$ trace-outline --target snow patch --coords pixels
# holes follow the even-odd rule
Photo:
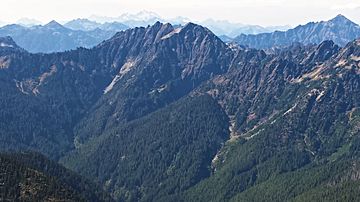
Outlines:
[[[13,48],[14,46],[9,44],[3,43],[4,42],[0,43],[0,47],[8,47]]]

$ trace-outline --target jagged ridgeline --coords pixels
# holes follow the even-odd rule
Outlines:
[[[81,28],[77,27],[77,21],[75,20],[64,25],[64,26],[55,21],[52,21],[45,25],[38,25],[30,27],[26,27],[16,24],[7,25],[3,27],[0,27],[0,37],[10,36],[15,40],[18,45],[30,52],[35,53],[45,53],[58,52],[75,49],[78,47],[87,47],[89,48],[94,46],[106,39],[111,38],[116,32],[129,28],[121,23],[112,23],[98,24],[90,30],[80,30]]]
[[[0,113],[0,140],[2,150],[33,150],[43,153],[83,176],[96,182],[117,201],[311,201],[320,200],[359,201],[359,157],[358,149],[360,141],[360,40],[355,40],[342,47],[331,41],[324,41],[316,45],[304,45],[297,43],[284,48],[267,51],[244,48],[232,44],[228,46],[206,28],[191,23],[178,27],[167,24],[156,23],[152,26],[132,29],[120,32],[110,39],[91,49],[81,48],[63,53],[43,54],[31,54],[18,47],[10,38],[1,38],[0,59]]]
[[[299,42],[306,45],[311,44],[318,44],[325,40],[332,40],[337,44],[341,46],[345,46],[348,42],[356,39],[360,37],[360,26],[343,16],[344,15],[339,15],[329,21],[311,22],[304,25],[300,25],[292,29],[285,31],[277,31],[270,33],[265,33],[254,35],[248,35],[242,34],[236,37],[233,41],[239,44],[247,46],[253,48],[264,49],[262,48],[269,49],[279,47],[285,47],[290,45],[293,43]]]

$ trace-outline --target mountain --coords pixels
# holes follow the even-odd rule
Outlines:
[[[311,22],[305,25],[300,25],[293,29],[283,32],[276,31],[272,33],[268,33],[253,35],[248,35],[242,34],[235,38],[234,41],[241,45],[245,45],[252,48],[265,49],[275,47],[281,47],[288,46],[295,42],[298,42],[306,44],[318,44],[326,40],[332,40],[337,44],[341,46],[345,46],[349,42],[360,37],[360,26],[351,21],[342,15],[339,15],[334,18],[328,21],[315,22]]]
[[[43,23],[35,19],[26,18],[22,18],[18,20],[17,19],[16,24],[18,24],[25,27],[29,27],[33,26],[40,25]]]
[[[233,42],[234,39],[226,35],[222,35],[218,37],[222,40],[222,41],[226,43],[230,43]]]
[[[68,22],[63,25],[68,28],[73,30],[77,30],[88,31],[93,30],[100,27],[101,23],[98,23],[94,21],[91,21],[87,19],[82,19],[78,18],[80,19],[75,19]]]
[[[89,17],[90,20],[95,21],[101,23],[115,22],[119,22],[124,24],[130,27],[145,27],[149,25],[151,25],[157,22],[157,21],[166,22],[166,20],[162,19],[159,15],[153,12],[144,10],[134,14],[129,13],[125,13],[117,17],[112,17],[98,16],[94,15]]]
[[[96,182],[117,201],[313,201],[320,200],[358,201],[360,181],[359,175],[360,93],[360,39],[351,41],[342,48],[329,39],[316,45],[295,43],[265,51],[239,46],[233,43],[226,44],[207,28],[191,23],[181,26],[174,26],[158,22],[150,26],[130,29],[119,32],[109,39],[90,49],[80,48],[70,51],[47,54],[33,54],[17,48],[9,38],[0,39],[11,46],[0,47],[0,144],[1,150],[12,151],[34,150],[42,153],[81,175]],[[51,27],[59,27],[54,22]]]
[[[0,154],[0,169],[1,173],[0,184],[0,189],[1,199],[7,201],[95,201],[112,201],[109,195],[102,192],[99,186],[66,169],[58,164],[47,159],[40,154],[28,152],[24,153],[4,153]]]
[[[0,49],[2,61],[1,77],[3,98],[0,104],[4,110],[1,119],[2,148],[33,149],[57,158],[89,138],[100,135],[103,130],[114,125],[136,119],[170,103],[185,95],[202,82],[213,75],[225,72],[229,61],[230,53],[225,44],[207,29],[194,24],[188,24],[184,27],[174,28],[169,24],[157,23],[146,28],[137,28],[120,32],[112,38],[89,50],[81,48],[70,52],[47,54],[34,54],[12,50],[7,51]]]
[[[113,31],[106,31],[97,29],[90,31],[78,31],[69,29],[63,26],[56,21],[52,21],[47,24],[43,26],[39,25],[30,27],[25,27],[18,25],[7,25],[0,28],[0,36],[11,36],[17,44],[18,44],[23,48],[29,51],[34,53],[41,52],[47,53],[52,52],[57,52],[74,49],[78,47],[91,47],[96,45],[102,41],[109,38],[117,32]]]
[[[359,171],[357,154],[358,140],[356,134],[360,134],[359,93],[360,76],[359,69],[360,43],[356,40],[342,49],[329,40],[315,46],[306,46],[296,44],[275,54],[267,54],[263,51],[238,48],[233,56],[226,72],[215,75],[190,92],[189,96],[144,117],[122,125],[120,121],[112,126],[107,123],[101,135],[96,135],[87,143],[82,141],[77,150],[61,160],[66,166],[85,175],[100,179],[117,200],[136,201],[167,201],[171,200],[196,201],[265,201],[269,199],[276,201],[296,200],[300,201],[328,199],[346,197],[357,201],[360,197],[356,192],[360,184],[357,175]],[[222,136],[212,139],[213,133],[199,130],[213,128],[208,124],[216,126],[222,122],[226,132]],[[193,144],[210,149],[217,144],[206,142],[210,140],[218,140],[217,146],[223,145],[216,155],[211,151],[192,149]],[[191,135],[208,134],[204,137],[211,139],[195,143]],[[187,168],[188,178],[180,173],[183,168]],[[221,134],[221,129],[214,128],[215,134]],[[214,113],[219,120],[207,116]],[[119,106],[115,100],[106,102]],[[95,114],[113,113],[106,110]],[[108,164],[97,165],[102,160]],[[95,129],[80,133],[88,134]],[[120,163],[109,160],[116,158]],[[206,160],[200,163],[198,157]],[[178,149],[170,149],[175,144]],[[198,170],[206,166],[208,170]],[[196,169],[189,165],[198,165]],[[184,151],[194,151],[190,154]],[[199,171],[204,175],[198,176]],[[335,190],[323,192],[321,190]],[[178,160],[184,158],[189,160]]]
[[[168,201],[167,197],[171,194],[178,194],[206,178],[210,176],[209,166],[213,157],[227,138],[228,118],[219,105],[210,96],[187,98],[181,100],[149,115],[126,124],[115,126],[74,153],[62,160],[65,165],[79,172],[85,176],[90,176],[100,180],[101,182],[117,201]],[[98,166],[99,160],[103,162],[99,173]]]
[[[287,30],[291,28],[290,26],[281,26],[265,27],[257,25],[247,25],[239,23],[233,23],[226,20],[219,20],[207,19],[207,20],[199,22],[202,25],[207,27],[211,30],[216,34],[220,36],[221,35],[227,35],[227,36],[235,38],[237,36],[241,34],[253,34],[268,33],[276,31],[282,31]]]
[[[149,11],[144,10],[134,14],[125,13],[117,17],[113,17],[97,16],[94,15],[89,17],[90,20],[101,23],[112,22],[117,22],[122,23],[130,27],[137,27],[141,26],[145,27],[153,24],[158,21],[165,23],[170,23],[174,25],[184,25],[187,23],[192,22],[192,20],[188,18],[180,16],[173,18],[166,18],[162,17],[156,13]],[[265,27],[257,25],[247,25],[239,23],[233,23],[226,20],[220,20],[209,19],[205,20],[196,22],[208,28],[218,36],[225,35],[233,38],[241,34],[255,34],[272,32],[277,30],[282,31],[292,28],[289,26],[275,26]]]
[[[150,27],[133,29],[118,33],[111,39],[102,43],[91,50],[83,49],[62,53],[46,54],[36,54],[24,53],[13,49],[11,53],[3,52],[4,64],[1,73],[2,91],[4,98],[0,104],[4,108],[2,116],[1,148],[18,150],[31,149],[43,152],[55,159],[97,137],[119,125],[137,119],[168,105],[184,96],[203,81],[214,75],[225,72],[229,62],[230,52],[224,43],[207,29],[191,23],[184,26],[175,28],[168,24],[157,23]],[[223,124],[226,118],[223,113],[210,98],[192,101],[184,101],[187,105],[178,104],[172,111],[182,110],[187,116],[176,115],[175,119],[181,118],[190,121],[199,121],[203,119],[188,119],[203,113],[205,109],[210,111],[202,117],[207,120],[211,118],[214,122],[202,123],[206,129],[212,125],[217,127],[208,129],[204,133],[216,139],[205,136],[194,136],[194,141],[192,145],[182,144],[175,148],[171,146],[163,152],[173,159],[177,148],[185,152],[189,149],[199,152],[189,163],[197,163],[190,175],[180,175],[178,179],[188,180],[188,185],[177,186],[168,189],[186,188],[209,175],[206,166],[219,148],[226,131],[227,126]],[[196,127],[185,133],[180,132],[184,126],[180,121],[173,135],[180,137],[190,138],[197,131]],[[133,193],[133,185],[129,186],[121,193],[111,192],[119,198],[124,197],[122,193],[129,192]],[[140,124],[147,123],[147,130],[152,130],[152,124],[161,121],[151,122],[152,118],[145,119]],[[158,131],[163,133],[172,132],[171,125],[166,124]],[[187,153],[183,155],[177,155],[183,159],[188,159],[193,153]],[[155,174],[153,178],[159,180],[167,176]],[[196,111],[189,110],[187,106],[195,105]],[[171,116],[175,115],[170,111],[164,111]],[[166,184],[170,184],[173,180],[171,177]],[[206,144],[207,140],[211,143],[211,148]],[[164,144],[173,144],[165,140]],[[140,168],[138,173],[146,171]],[[34,71],[33,66],[40,67]],[[193,175],[197,180],[190,179]],[[150,185],[145,180],[144,185]],[[148,147],[151,151],[155,148]],[[220,115],[214,117],[214,113]],[[124,152],[130,151],[125,148]]]
[[[73,30],[90,31],[97,29],[103,30],[106,31],[111,31],[115,33],[120,31],[125,30],[129,28],[128,26],[121,23],[115,22],[107,22],[102,24],[94,21],[91,21],[87,19],[75,19],[64,24],[64,26],[68,28]]]
[[[232,70],[240,73],[217,78],[212,81],[211,87],[202,89],[213,94],[225,107],[229,103],[228,113],[234,118],[232,130],[233,137],[218,154],[214,163],[214,175],[191,189],[185,194],[185,198],[195,199],[199,201],[211,200],[216,201],[314,201],[318,200],[331,201],[335,199],[341,201],[351,200],[356,201],[359,197],[355,190],[359,188],[359,180],[356,176],[359,171],[358,164],[358,138],[356,134],[360,134],[359,127],[359,104],[358,87],[360,80],[358,57],[360,45],[359,41],[352,42],[340,50],[333,42],[327,41],[314,48],[293,47],[281,60],[271,59],[269,64],[258,65],[253,63],[252,71],[245,71],[241,68]],[[254,53],[247,55],[252,58],[264,57],[264,53]],[[237,110],[232,107],[234,101],[244,107]],[[224,97],[224,91],[232,92],[234,96]],[[247,86],[238,85],[245,79]],[[262,88],[261,83],[267,83]],[[257,73],[256,68],[261,69]]]
[[[105,31],[112,31],[117,32],[122,31],[130,28],[126,25],[121,23],[115,22],[108,22],[103,24],[98,28]]]

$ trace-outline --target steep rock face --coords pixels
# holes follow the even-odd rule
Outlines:
[[[214,201],[230,200],[235,201],[261,201],[265,200],[284,201],[304,198],[314,190],[318,190],[330,188],[344,190],[339,194],[352,198],[359,198],[357,194],[351,191],[357,188],[359,183],[357,179],[347,179],[352,172],[358,172],[357,166],[358,161],[357,152],[360,130],[359,103],[360,76],[357,72],[358,68],[356,59],[358,54],[359,44],[356,40],[340,50],[327,41],[314,48],[305,50],[307,56],[296,66],[288,66],[276,65],[264,66],[261,73],[258,77],[260,81],[265,79],[264,86],[259,83],[257,90],[246,84],[247,89],[243,90],[236,86],[242,86],[241,82],[226,88],[216,88],[209,92],[220,92],[219,95],[226,94],[234,94],[227,99],[219,99],[223,106],[233,106],[227,110],[235,109],[239,110],[235,117],[241,117],[241,122],[236,118],[234,133],[235,137],[225,145],[218,155],[217,160],[213,163],[214,175],[190,189],[185,195],[186,200],[205,201],[210,198]],[[266,74],[267,68],[272,66],[278,76],[274,77],[273,72]],[[235,104],[243,98],[249,102],[244,109],[244,104]],[[305,71],[290,71],[290,74],[284,74],[286,69],[295,70],[299,68]],[[311,197],[321,198],[320,194],[315,191]],[[249,92],[256,92],[254,97],[248,96]],[[306,183],[297,183],[301,178]],[[308,58],[320,58],[318,60],[308,60]],[[243,84],[253,83],[251,79]],[[237,95],[231,92],[244,92]],[[230,83],[236,82],[228,77]],[[222,89],[228,89],[225,94]],[[281,194],[285,189],[287,194]],[[325,197],[333,194],[327,193]],[[259,192],[266,195],[258,195]],[[222,97],[213,96],[217,99]],[[291,190],[286,188],[292,186]],[[329,53],[333,53],[330,58]],[[304,63],[310,61],[314,63]]]
[[[341,46],[345,46],[349,42],[360,37],[360,26],[347,19],[347,18],[341,15],[339,15],[333,19],[329,21],[322,21],[316,23],[312,22],[305,25],[301,25],[293,29],[283,32],[278,31],[271,33],[267,33],[255,35],[245,35],[243,34],[235,38],[234,41],[242,45],[248,46],[252,48],[265,49],[275,47],[281,47],[288,46],[295,42],[299,42],[305,44],[318,44],[326,40],[332,40],[337,44]]]
[[[154,26],[146,28],[137,28],[119,33],[110,40],[99,45],[96,49],[104,60],[105,64],[118,72],[113,78],[112,82],[104,89],[104,95],[94,106],[91,111],[79,124],[75,129],[81,141],[95,135],[99,135],[104,129],[138,118],[170,103],[180,98],[188,93],[202,82],[218,74],[226,72],[232,57],[232,53],[223,42],[205,28],[194,24],[188,24],[183,27],[178,28],[174,28],[169,24],[156,23]]]
[[[239,135],[257,126],[274,115],[292,100],[296,99],[300,86],[297,86],[296,82],[299,77],[307,74],[320,66],[330,58],[339,52],[339,48],[332,42],[326,41],[317,46],[308,47],[297,45],[283,49],[279,52],[275,54],[267,54],[263,51],[248,49],[238,51],[227,73],[218,76],[201,86],[197,92],[206,93],[214,97],[226,110],[233,122],[234,126],[234,135]]]
[[[64,151],[71,149],[72,145],[72,127],[82,115],[88,107],[97,100],[102,94],[101,86],[105,87],[107,80],[110,79],[109,73],[102,69],[95,56],[89,50],[81,49],[76,51],[59,54],[43,55],[45,54],[32,54],[12,48],[4,51],[0,48],[1,56],[1,67],[0,71],[1,93],[2,98],[0,102],[2,110],[1,117],[1,137],[2,148],[23,149],[29,148],[41,151],[55,158]]]
[[[1,106],[3,110],[0,118],[2,127],[1,136],[4,149],[9,148],[16,148],[20,149],[29,148],[41,151],[55,158],[76,146],[79,140],[98,135],[109,126],[127,122],[147,114],[176,100],[185,95],[205,80],[210,78],[214,75],[226,72],[232,53],[222,41],[205,28],[194,24],[189,24],[183,27],[175,29],[169,24],[157,23],[146,28],[136,28],[119,33],[111,39],[90,50],[82,48],[62,53],[44,54],[32,54],[13,47],[1,47],[1,63],[0,76],[2,85],[1,90],[2,95]],[[59,26],[54,22],[47,26],[54,28]],[[73,145],[74,136],[78,137]]]

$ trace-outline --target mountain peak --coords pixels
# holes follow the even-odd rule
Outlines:
[[[350,20],[343,15],[341,14],[338,15],[334,18],[329,21],[329,22],[338,23],[349,23],[356,24]]]
[[[44,27],[56,29],[59,28],[64,28],[61,24],[54,20],[51,21],[45,25],[44,26]]]
[[[191,22],[187,23],[187,24],[183,26],[182,31],[182,32],[198,30],[202,30],[202,32],[209,34],[209,33],[213,34],[210,30],[205,27],[202,26]]]
[[[197,27],[201,27],[203,26],[190,22],[186,23],[183,27],[183,30],[191,30]]]

